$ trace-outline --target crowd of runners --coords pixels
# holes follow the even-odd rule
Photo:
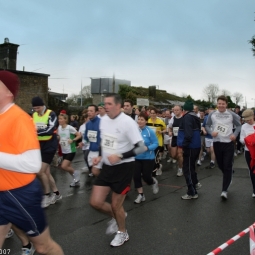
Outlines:
[[[122,100],[119,95],[113,94],[106,95],[103,102],[98,105],[92,104],[85,109],[80,117],[72,115],[70,119],[64,109],[58,115],[47,107],[41,98],[37,96],[31,99],[33,114],[30,116],[13,103],[19,88],[19,81],[16,75],[7,71],[0,71],[0,121],[5,124],[0,126],[0,249],[6,238],[10,238],[15,232],[21,241],[22,255],[34,254],[35,250],[40,254],[57,255],[65,254],[60,246],[51,238],[45,215],[44,209],[63,198],[50,171],[50,167],[54,159],[60,170],[66,171],[70,176],[70,187],[75,188],[80,186],[80,170],[73,168],[72,164],[77,148],[82,149],[84,157],[84,169],[87,173],[89,178],[93,178],[93,186],[89,202],[92,207],[108,215],[111,219],[108,223],[106,234],[116,234],[110,244],[114,247],[120,246],[130,239],[124,222],[127,216],[123,206],[124,201],[133,180],[137,195],[133,202],[138,204],[146,200],[142,181],[151,186],[153,194],[157,194],[159,190],[157,176],[162,174],[162,159],[178,165],[176,175],[180,177],[184,176],[187,186],[187,192],[180,198],[184,200],[198,199],[198,191],[202,186],[197,175],[196,168],[202,165],[206,155],[210,156],[210,162],[206,168],[212,169],[217,164],[223,175],[222,188],[219,195],[224,200],[228,199],[228,193],[232,178],[234,156],[244,152],[250,174],[253,190],[252,197],[255,197],[255,161],[254,132],[255,126],[253,110],[249,109],[241,111],[239,106],[234,109],[228,109],[226,96],[218,96],[216,109],[200,109],[188,99],[183,106],[177,105],[170,109],[159,110],[154,107],[135,107],[130,100]],[[111,193],[111,204],[105,200]]]

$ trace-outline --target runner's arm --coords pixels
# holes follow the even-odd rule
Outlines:
[[[134,145],[134,148],[129,151],[122,153],[122,157],[125,158],[129,158],[137,155],[146,151],[146,148],[143,141],[140,141]]]
[[[40,171],[41,167],[41,158],[40,149],[32,149],[20,154],[12,154],[1,152],[0,153],[0,168],[15,172],[26,173],[37,173]]]

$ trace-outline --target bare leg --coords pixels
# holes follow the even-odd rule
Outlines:
[[[183,154],[182,149],[178,148],[177,151],[178,166],[178,167],[182,169],[183,165]]]
[[[29,237],[29,238],[34,245],[37,252],[41,254],[50,255],[64,255],[64,253],[61,247],[51,238],[49,230],[49,227],[48,227],[44,230],[45,231],[38,236],[34,237]]]
[[[5,225],[0,225],[0,249],[1,249],[5,240],[6,236],[8,233],[11,227],[11,223],[9,223]]]
[[[47,175],[46,176],[46,171],[48,167],[48,164],[43,162],[42,161],[42,166],[40,172],[37,174],[39,179],[41,180],[44,190],[45,194],[51,193],[50,192],[50,188],[49,179]]]
[[[71,165],[71,161],[67,160],[63,160],[62,165],[61,163],[61,168],[66,171],[71,175],[73,176],[74,172],[74,169]]]
[[[13,229],[15,233],[18,237],[22,243],[23,246],[27,246],[29,243],[30,242],[28,236],[23,232],[25,231],[23,231],[15,226],[16,225],[12,225],[12,229]]]
[[[46,174],[48,178],[50,187],[53,192],[57,192],[58,190],[57,186],[56,185],[55,181],[52,175],[51,174],[50,170],[50,166],[49,164],[46,170]]]
[[[114,214],[113,213],[111,205],[107,202],[105,200],[110,191],[110,187],[104,186],[100,186],[94,185],[92,191],[90,199],[90,205],[94,208],[103,212],[104,213],[108,214],[110,216],[115,218]]]
[[[137,190],[139,194],[142,193],[143,193],[143,187],[139,187],[141,188],[137,188]]]
[[[118,225],[119,231],[124,232],[126,231],[125,222],[125,217],[126,219],[125,212],[123,207],[123,203],[125,199],[126,195],[118,194],[114,192],[112,194],[112,205],[111,203],[112,210],[114,214]]]
[[[96,168],[97,167],[92,167],[92,172],[94,176],[98,176],[100,172],[100,169]]]

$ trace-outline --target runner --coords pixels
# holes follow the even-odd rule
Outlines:
[[[178,161],[178,165],[177,176],[179,177],[183,175],[183,169],[182,171],[183,164],[183,160],[182,149],[177,146],[177,138],[180,125],[180,124],[182,120],[182,110],[181,106],[177,105],[173,107],[175,116],[170,120],[168,125],[169,131],[169,136],[173,137],[172,138],[171,145],[171,153],[172,159],[176,160]]]
[[[141,135],[144,141],[146,147],[146,151],[144,153],[140,154],[135,157],[135,161],[134,180],[135,188],[138,192],[138,195],[134,203],[138,204],[146,200],[143,192],[142,178],[147,184],[147,185],[151,185],[153,190],[153,194],[157,194],[159,190],[158,185],[158,181],[152,176],[153,168],[155,160],[155,155],[154,151],[158,146],[158,141],[154,131],[150,128],[145,126],[148,120],[148,116],[144,113],[140,113],[138,117],[138,124]]]
[[[219,169],[222,171],[223,175],[222,193],[221,194],[222,199],[228,199],[228,189],[231,183],[232,179],[233,168],[234,150],[234,142],[241,129],[240,117],[232,111],[227,110],[228,99],[224,95],[217,97],[217,110],[210,113],[208,117],[206,125],[206,129],[207,133],[212,135],[213,139],[213,145],[216,158]],[[235,133],[231,132],[234,124],[236,126]]]
[[[104,117],[106,114],[104,106],[104,102],[103,104],[102,102],[98,104],[98,113],[100,114],[96,115],[100,118]]]
[[[49,109],[47,109],[42,99],[37,96],[32,99],[32,107],[34,112],[32,117],[36,126],[37,130],[38,139],[40,144],[42,161],[42,166],[40,172],[38,173],[38,177],[41,181],[43,185],[45,193],[42,202],[42,206],[43,208],[47,207],[51,204],[53,204],[58,200],[62,199],[62,197],[58,190],[54,179],[50,171],[50,165],[53,159],[58,147],[58,143],[56,133],[57,122],[57,118],[55,113]],[[51,189],[55,192],[51,195]]]
[[[124,102],[124,108],[123,106],[125,114],[129,116],[134,120],[135,120],[136,115],[133,111],[133,104],[131,100],[126,99]]]
[[[99,173],[102,166],[102,164],[100,161],[97,165],[93,165],[93,158],[95,158],[99,156],[99,150],[101,138],[100,137],[100,132],[99,128],[100,122],[104,117],[100,119],[97,115],[98,113],[98,107],[95,105],[90,105],[88,108],[88,116],[90,120],[90,121],[86,123],[86,129],[84,135],[84,140],[88,142],[89,140],[89,148],[88,161],[90,174],[89,175],[91,178],[93,175],[98,176]]]
[[[130,239],[126,229],[125,220],[125,213],[123,205],[126,195],[130,189],[135,164],[134,161],[134,156],[145,151],[146,149],[136,123],[123,113],[121,111],[121,104],[122,104],[120,96],[116,94],[108,94],[104,99],[107,116],[101,120],[100,129],[102,140],[101,144],[102,148],[102,154],[103,166],[101,171],[95,182],[90,199],[91,206],[113,217],[113,218],[108,224],[107,233],[110,234],[117,233],[111,243],[111,246],[120,246]],[[112,191],[112,199],[111,204],[105,201],[110,191]],[[101,161],[101,155],[93,160],[95,165]]]
[[[41,165],[40,146],[36,134],[35,126],[29,115],[13,103],[17,94],[19,86],[19,81],[16,75],[7,71],[0,71],[0,122],[5,124],[0,126],[0,138],[1,142],[0,157],[0,250],[1,250],[6,236],[12,224],[16,225],[28,235],[30,240],[34,245],[38,253],[49,255],[62,255],[64,254],[60,246],[55,242],[51,238],[47,224],[44,211],[41,206],[42,195],[42,191],[40,183],[36,178],[36,174],[40,171]]]
[[[158,141],[159,145],[157,149],[155,151],[155,162],[154,167],[153,176],[160,175],[162,174],[162,164],[160,164],[160,153],[163,153],[164,148],[163,145],[163,135],[166,131],[166,127],[165,123],[161,119],[157,118],[156,113],[157,115],[157,109],[153,107],[154,108],[150,108],[150,118],[148,119],[147,126],[148,126],[153,129],[156,134]]]
[[[247,109],[242,113],[242,117],[243,117],[245,122],[246,122],[241,128],[240,138],[240,142],[245,145],[245,157],[249,171],[249,173],[253,188],[253,192],[252,197],[255,198],[255,174],[251,167],[250,162],[251,164],[251,158],[252,160],[251,154],[248,148],[245,144],[245,138],[249,136],[250,135],[255,133],[255,127],[254,114],[253,110],[249,109]]]
[[[197,189],[203,186],[198,182],[197,175],[195,167],[196,167],[196,161],[199,155],[200,150],[201,146],[200,134],[201,126],[199,119],[193,111],[193,101],[187,100],[183,106],[184,112],[180,125],[177,140],[177,146],[181,147],[183,152],[183,173],[185,177],[187,186],[188,187],[187,194],[183,195],[181,198],[185,200],[196,199],[198,198]]]
[[[58,118],[59,124],[59,126],[57,132],[59,139],[59,144],[60,144],[63,156],[63,160],[61,164],[61,168],[66,171],[72,176],[73,180],[70,185],[70,187],[75,187],[80,185],[80,171],[78,170],[74,170],[74,169],[71,164],[73,159],[74,159],[76,152],[76,141],[80,139],[81,137],[80,133],[73,127],[67,124],[68,122],[68,116],[65,114],[60,114]]]

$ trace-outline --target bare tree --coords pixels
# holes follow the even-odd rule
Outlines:
[[[203,92],[206,96],[209,102],[215,103],[218,96],[219,90],[219,86],[216,84],[210,84],[204,88]]]
[[[232,93],[234,94],[232,95],[235,100],[236,105],[240,104],[239,103],[239,102],[243,101],[243,97],[242,93],[238,92],[234,92],[236,93]]]
[[[82,88],[82,96],[86,98],[91,98],[92,97],[91,90],[91,86],[89,85],[85,86]]]
[[[222,90],[221,91],[221,95],[227,96],[231,96],[231,92],[225,89],[224,89]]]

